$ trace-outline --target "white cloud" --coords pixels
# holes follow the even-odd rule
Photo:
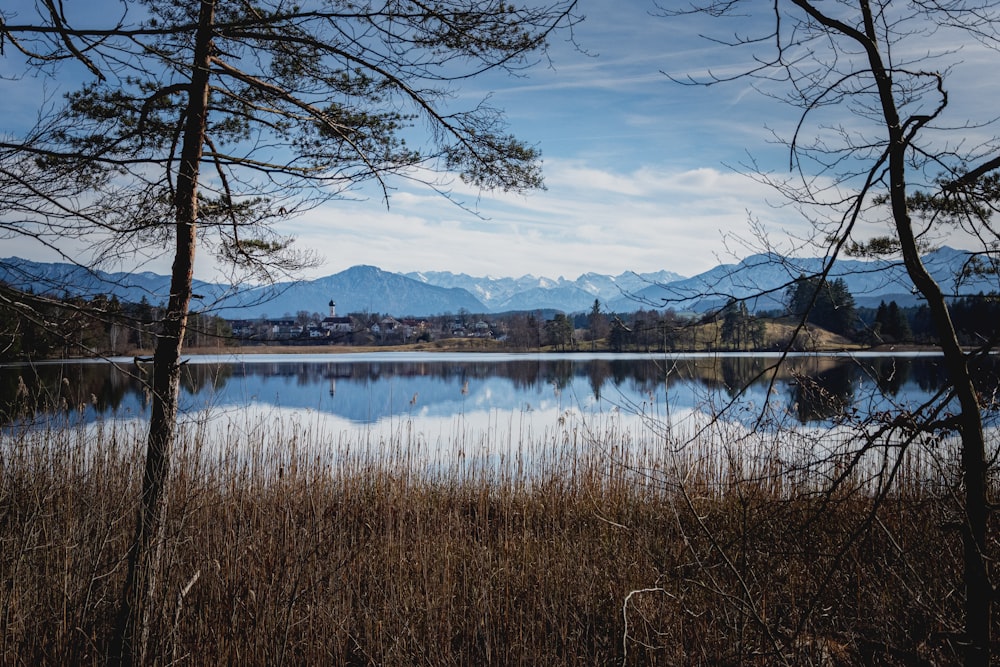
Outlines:
[[[523,78],[493,76],[463,83],[454,101],[465,103],[487,97],[506,112],[514,134],[543,150],[547,191],[524,194],[481,194],[456,178],[445,187],[461,204],[479,211],[480,217],[404,180],[391,195],[388,209],[376,190],[368,200],[330,202],[282,226],[280,231],[298,236],[300,246],[319,252],[328,261],[311,275],[330,274],[356,264],[373,264],[392,271],[447,270],[477,274],[575,276],[588,271],[611,273],[668,269],[691,275],[716,265],[725,237],[750,234],[749,215],[774,235],[808,236],[809,225],[794,207],[773,207],[781,198],[773,189],[727,168],[756,159],[763,169],[788,172],[787,148],[773,143],[769,126],[784,137],[794,131],[798,111],[753,91],[745,82],[708,88],[679,86],[668,79],[709,70],[722,77],[748,68],[740,50],[702,41],[690,21],[650,16],[651,3],[634,1],[617,3],[591,3],[582,9],[590,17],[576,30],[579,46],[597,56],[581,54],[559,36],[553,41],[553,68],[543,61]],[[971,42],[941,64],[956,64],[948,85],[952,103],[942,120],[949,127],[940,140],[978,145],[992,138],[993,128],[971,127],[966,122],[989,120],[996,107],[992,73],[998,53]],[[0,90],[16,92],[0,97],[0,113],[5,119],[35,107],[30,99],[41,87],[38,81],[2,82]],[[856,131],[858,119],[832,106],[825,117],[832,125]],[[716,33],[734,28],[745,36],[754,25],[738,22],[710,24]],[[931,44],[925,39],[914,50],[894,55],[919,60]],[[208,271],[212,258],[199,255],[199,271]],[[23,246],[5,242],[5,254],[12,254]]]
[[[319,250],[328,260],[318,273],[332,273],[356,264],[374,264],[393,271],[448,270],[479,275],[562,275],[573,278],[587,271],[610,273],[667,269],[691,275],[715,266],[724,235],[747,230],[747,209],[755,209],[762,219],[774,218],[772,228],[802,226],[798,215],[789,209],[771,209],[765,201],[774,191],[742,175],[709,167],[675,171],[647,165],[626,173],[619,173],[577,160],[555,160],[548,164],[549,190],[525,196],[508,194],[483,197],[480,203],[483,220],[432,194],[407,192],[394,196],[388,211],[372,202],[339,202],[317,209],[288,227],[304,246]]]

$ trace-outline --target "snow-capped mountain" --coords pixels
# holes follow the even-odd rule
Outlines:
[[[672,308],[676,310],[701,312],[722,306],[731,298],[749,298],[748,307],[751,311],[777,309],[783,306],[786,287],[801,275],[817,275],[823,268],[823,258],[786,258],[771,254],[758,254],[746,258],[737,264],[720,265],[702,274],[683,280],[649,286],[626,297],[609,301],[609,311],[634,311],[638,302],[653,308]],[[917,305],[920,300],[900,260],[874,260],[838,259],[828,276],[829,280],[843,279],[858,306],[877,306],[880,301],[895,301],[901,306]],[[982,292],[1000,291],[1000,278],[995,275],[971,275],[962,280],[958,279],[970,257],[969,252],[943,247],[930,252],[923,257],[925,265],[947,296],[973,295]]]
[[[457,312],[461,310],[478,313],[489,312],[487,308],[469,292],[460,288],[435,286],[413,280],[403,275],[385,271],[373,266],[356,266],[333,275],[313,280],[285,283],[249,289],[240,294],[240,301],[246,304],[249,297],[257,305],[226,308],[222,316],[229,318],[281,317],[284,313],[311,312],[325,312],[329,301],[334,300],[339,315],[362,312],[392,314],[398,316],[422,316]]]
[[[788,258],[765,254],[750,256],[736,264],[721,265],[689,279],[668,271],[646,274],[623,273],[616,276],[587,273],[574,280],[526,276],[518,278],[477,277],[446,272],[396,274],[371,266],[357,266],[320,279],[281,283],[265,287],[245,287],[196,281],[194,308],[213,312],[230,319],[278,318],[301,311],[326,313],[328,301],[335,301],[338,315],[356,312],[389,313],[398,316],[424,316],[467,311],[473,314],[554,309],[569,313],[589,311],[596,298],[604,311],[629,312],[642,308],[673,308],[679,311],[703,311],[723,305],[730,298],[752,298],[748,305],[753,310],[781,308],[787,286],[800,275],[814,275],[822,269],[822,258]],[[17,258],[0,259],[0,280],[18,288],[39,293],[92,297],[98,294],[114,295],[123,301],[165,303],[168,293],[169,277],[151,273],[111,273],[84,269],[71,264],[39,263]],[[902,264],[894,261],[839,259],[828,278],[842,278],[860,306],[893,300],[904,306],[919,303]],[[949,296],[1000,291],[997,275],[972,275],[962,281],[956,280],[970,256],[966,252],[944,247],[925,255],[925,264]]]
[[[492,312],[553,308],[569,312],[588,310],[596,299],[605,304],[612,300],[656,284],[664,284],[684,279],[680,274],[665,270],[660,272],[640,274],[626,272],[616,276],[587,273],[572,281],[562,277],[555,279],[526,275],[516,278],[474,277],[467,274],[455,274],[448,272],[433,272],[407,273],[407,277],[435,286],[464,289],[471,293]]]
[[[325,313],[331,300],[336,301],[337,313],[364,312],[389,313],[400,315],[427,315],[467,310],[471,312],[488,312],[487,308],[466,290],[429,285],[371,266],[356,266],[333,275],[313,280],[277,283],[273,285],[244,287],[196,281],[194,286],[195,298],[191,309],[209,311],[229,319],[278,318],[301,311]],[[134,273],[88,270],[69,263],[40,263],[18,258],[0,259],[0,281],[37,294],[69,295],[90,298],[100,294],[117,296],[119,300],[137,302],[144,298],[153,305],[165,304],[169,295],[170,277],[147,272]]]

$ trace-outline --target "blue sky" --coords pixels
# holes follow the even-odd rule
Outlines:
[[[667,269],[691,276],[718,264],[726,231],[745,229],[748,211],[766,209],[787,224],[795,224],[786,212],[775,212],[764,202],[775,194],[725,166],[725,162],[746,159],[745,150],[753,144],[769,153],[759,97],[744,95],[745,85],[708,89],[675,85],[663,74],[723,54],[697,39],[681,38],[681,25],[652,15],[653,3],[632,0],[620,3],[583,2],[581,9],[588,17],[574,32],[582,53],[558,36],[553,44],[550,63],[541,63],[519,79],[497,78],[465,86],[462,93],[471,100],[489,93],[493,104],[504,109],[515,134],[542,149],[546,190],[525,195],[482,196],[466,191],[466,201],[475,202],[484,219],[479,219],[428,192],[396,193],[387,212],[377,201],[333,205],[295,222],[299,236],[314,228],[318,237],[331,221],[336,228],[335,243],[347,253],[325,252],[332,269],[362,261],[393,270],[448,270],[476,275],[540,275],[573,278],[585,272],[616,273]],[[668,46],[685,43],[685,48],[668,51]]]
[[[587,19],[575,28],[576,43],[585,54],[556,34],[550,57],[518,78],[496,77],[466,82],[459,91],[460,99],[475,100],[490,94],[492,104],[505,110],[513,133],[542,149],[547,190],[523,195],[482,195],[454,182],[454,195],[479,209],[478,217],[429,191],[402,185],[387,205],[378,198],[333,202],[283,224],[280,230],[325,258],[308,276],[328,275],[360,263],[398,272],[439,270],[496,276],[533,275],[574,278],[583,273],[647,272],[666,269],[690,276],[754,252],[738,239],[752,237],[749,220],[754,218],[780,248],[796,249],[810,228],[796,209],[780,205],[781,196],[742,173],[752,156],[764,170],[787,173],[787,152],[773,144],[772,130],[789,131],[796,118],[790,109],[750,89],[746,81],[707,88],[678,85],[663,74],[702,73],[707,65],[720,73],[743,65],[744,54],[698,38],[703,28],[725,33],[749,27],[746,18],[730,24],[704,24],[704,20],[658,18],[650,0],[581,0],[580,9]],[[975,107],[980,114],[996,113],[980,88],[994,79],[983,75],[982,49],[972,43],[948,62],[960,63],[950,90],[955,108]],[[41,81],[0,81],[0,119],[31,111],[39,103]],[[6,240],[0,255],[17,254],[43,259],[52,258],[18,241]],[[169,261],[154,257],[141,261],[143,270],[168,271]],[[198,276],[212,278],[210,257],[198,259]]]

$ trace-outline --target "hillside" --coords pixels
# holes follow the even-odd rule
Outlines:
[[[651,285],[630,296],[612,300],[608,305],[609,310],[623,312],[634,309],[636,300],[658,307],[684,311],[703,312],[723,306],[730,298],[748,298],[748,308],[752,311],[780,309],[783,305],[785,288],[800,275],[814,275],[821,272],[824,260],[820,258],[787,258],[772,254],[759,254],[748,257],[736,264],[725,264],[693,277],[664,284]],[[877,306],[880,301],[896,301],[899,306],[918,305],[919,299],[901,261],[840,259],[829,274],[829,280],[844,279],[858,306]],[[970,257],[969,253],[943,246],[923,256],[929,271],[947,295],[954,296],[1000,291],[997,275],[973,275],[962,281],[958,279]]]
[[[399,316],[426,316],[459,312],[492,313],[515,311],[557,310],[569,313],[589,311],[596,299],[604,312],[631,312],[644,307],[701,313],[722,306],[731,298],[747,298],[750,311],[781,309],[787,286],[799,276],[814,274],[821,270],[822,258],[788,258],[763,254],[750,256],[735,264],[724,264],[689,279],[669,271],[641,274],[626,272],[615,276],[586,273],[575,280],[540,278],[528,275],[517,278],[476,277],[446,272],[398,274],[372,266],[356,266],[322,278],[264,286],[240,286],[195,281],[195,308],[231,319],[275,318],[301,311],[326,313],[328,301],[335,300],[338,313],[360,312],[389,313]],[[115,295],[122,301],[137,302],[144,298],[153,304],[166,302],[169,277],[147,272],[139,273],[92,271],[68,263],[40,263],[13,257],[0,260],[0,281],[36,293],[91,297],[98,294]],[[901,306],[917,305],[918,299],[901,263],[893,261],[844,259],[838,262],[828,277],[845,281],[858,306],[877,306],[880,301],[895,301]],[[957,279],[971,255],[945,246],[924,256],[927,267],[948,295],[1000,291],[997,275],[973,274],[962,282]]]

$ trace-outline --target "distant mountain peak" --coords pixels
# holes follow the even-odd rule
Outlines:
[[[728,297],[747,298],[770,291],[747,305],[754,310],[780,308],[784,288],[800,274],[820,271],[823,258],[787,258],[767,253],[749,256],[736,264],[722,264],[690,279],[666,270],[653,273],[624,272],[616,276],[587,272],[575,280],[545,278],[526,274],[520,277],[479,277],[442,271],[392,273],[372,265],[357,265],[323,278],[266,286],[246,287],[196,281],[195,291],[205,297],[199,302],[229,319],[253,319],[261,316],[278,317],[303,311],[325,313],[330,300],[336,301],[338,313],[366,312],[406,316],[425,316],[466,311],[474,314],[509,311],[559,310],[569,313],[590,311],[596,299],[605,312],[622,312],[651,307],[701,311],[723,305]],[[110,273],[82,268],[69,263],[41,263],[15,258],[0,259],[0,281],[37,293],[64,293],[87,297],[104,294],[135,303],[144,298],[154,304],[164,300],[169,291],[169,277],[145,271]],[[917,301],[900,261],[840,259],[829,276],[844,279],[859,305],[886,298],[908,306]],[[945,246],[925,255],[927,266],[947,294],[998,291],[997,277],[973,275],[960,284],[955,279],[970,254]]]

